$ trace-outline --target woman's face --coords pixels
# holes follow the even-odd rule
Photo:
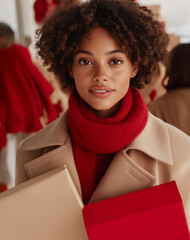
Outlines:
[[[70,74],[74,79],[76,88],[81,98],[87,103],[91,110],[93,112],[99,117],[110,117],[114,115],[117,111],[120,105],[120,100],[124,97],[128,90],[130,82],[130,78],[135,76],[137,72],[137,68],[133,66],[130,60],[114,39],[108,32],[101,28],[95,28],[90,31],[90,38],[86,37],[83,38],[77,50],[74,55],[73,62],[70,70]]]

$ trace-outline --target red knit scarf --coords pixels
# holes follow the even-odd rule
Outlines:
[[[85,102],[79,96],[75,89],[71,92],[69,101],[68,120],[75,162],[81,185],[84,203],[86,204],[89,200],[91,196],[112,160],[115,153],[119,150],[126,146],[138,136],[145,126],[147,121],[147,108],[138,90],[134,88],[129,88],[128,92],[122,100],[119,111],[111,118],[98,118],[88,109]]]

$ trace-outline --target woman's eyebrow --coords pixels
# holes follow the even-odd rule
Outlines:
[[[92,56],[94,55],[90,52],[86,50],[80,50],[76,52],[75,55],[75,56],[79,54],[86,54]]]
[[[79,54],[86,54],[92,56],[93,56],[93,53],[90,52],[86,50],[78,50],[75,54],[75,56]],[[125,54],[122,50],[118,49],[114,50],[113,50],[106,53],[106,55],[109,55],[117,53],[121,53]]]
[[[111,51],[110,51],[105,54],[108,55],[117,53],[121,53],[125,54],[124,51],[123,51],[119,49]]]

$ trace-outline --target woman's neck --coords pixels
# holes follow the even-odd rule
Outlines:
[[[121,102],[120,100],[118,103],[113,106],[113,107],[106,110],[97,110],[93,108],[89,105],[87,104],[88,109],[97,117],[100,118],[110,118],[114,116],[120,108]]]

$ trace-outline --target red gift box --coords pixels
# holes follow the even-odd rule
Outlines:
[[[89,239],[92,240],[118,240],[122,239],[138,240],[142,239],[151,240],[189,240],[190,238],[188,227],[183,206],[182,200],[175,181],[167,183],[127,194],[94,203],[84,206],[83,211],[83,215],[85,224]]]

